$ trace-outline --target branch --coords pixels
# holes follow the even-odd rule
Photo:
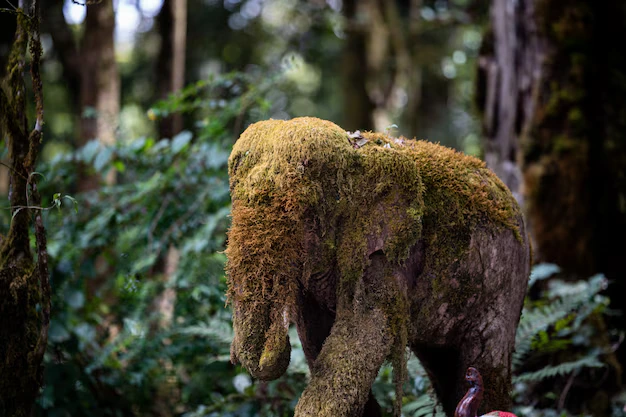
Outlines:
[[[42,325],[40,331],[40,335],[37,350],[37,355],[43,357],[47,345],[48,337],[48,332],[50,320],[51,298],[51,292],[49,280],[48,255],[47,250],[47,242],[46,233],[42,218],[42,211],[38,210],[35,214],[35,234],[37,249],[37,266],[39,274],[40,285],[42,292],[41,294],[42,298],[41,302],[42,308]],[[34,201],[40,202],[41,199],[35,182],[31,182],[31,194]]]
[[[32,86],[35,100],[36,116],[36,120],[34,128],[29,136],[29,150],[26,162],[29,171],[33,170],[38,156],[41,143],[44,111],[43,106],[43,90],[40,71],[42,48],[40,38],[40,18],[39,20],[40,10],[38,0],[33,0],[32,7],[31,38],[30,46],[31,62],[31,71]]]
[[[42,50],[40,38],[40,6],[38,0],[33,0],[32,6],[31,39],[30,45],[31,63],[31,76],[36,109],[36,120],[34,128],[29,136],[29,150],[26,162],[29,172],[33,171],[38,156],[41,143],[44,111],[43,106],[43,93],[40,69]],[[42,210],[37,210],[34,216],[35,237],[37,249],[37,265],[42,298],[41,302],[42,308],[42,323],[36,354],[42,359],[47,346],[50,317],[51,300],[46,233],[42,217]],[[36,176],[31,175],[28,182],[30,186],[32,200],[34,205],[41,206],[41,197],[37,189]]]

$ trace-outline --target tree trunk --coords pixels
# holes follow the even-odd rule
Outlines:
[[[555,262],[569,272],[583,276],[602,271],[614,282],[608,289],[613,307],[625,312],[626,289],[622,256],[626,251],[624,237],[626,233],[626,110],[622,102],[626,92],[626,56],[622,51],[626,30],[622,23],[626,17],[626,4],[618,1],[602,2],[551,0],[494,0],[492,11],[492,33],[485,43],[480,63],[478,99],[483,112],[488,163],[513,191],[523,195],[534,244],[534,260]],[[622,364],[626,364],[625,344],[621,345],[619,355]],[[626,325],[623,314],[614,324],[623,330]],[[516,165],[521,166],[521,176]]]
[[[346,0],[343,5],[347,21],[346,28],[346,40],[341,65],[344,88],[343,94],[344,100],[344,120],[342,126],[351,131],[360,130],[372,130],[374,126],[373,116],[374,104],[370,98],[366,87],[368,70],[366,43],[366,28],[362,18],[362,13],[359,13],[359,2],[355,0]]]
[[[488,165],[505,183],[521,203],[522,199],[521,190],[522,185],[520,137],[523,129],[532,122],[535,90],[543,69],[542,59],[545,54],[545,42],[538,36],[534,14],[534,0],[523,0],[515,7],[513,3],[501,0],[494,0],[491,11],[491,30],[484,39],[479,62],[478,87],[477,97],[479,107],[483,113],[483,128],[485,140],[485,159]]]
[[[120,104],[120,80],[115,55],[114,39],[115,19],[112,0],[106,0],[100,3],[88,5],[85,23],[85,30],[80,49],[80,109],[81,113],[79,144],[82,145],[91,140],[96,139],[105,145],[115,144]],[[98,184],[97,178],[90,176],[85,176],[78,184],[80,192],[97,188]],[[116,181],[112,171],[106,178],[106,182],[110,184]]]
[[[161,47],[157,64],[157,94],[159,99],[165,99],[169,95],[182,89],[185,83],[186,32],[187,26],[187,0],[164,0],[158,19],[159,29],[161,36]],[[183,119],[181,114],[173,114],[161,120],[159,126],[160,137],[172,137],[181,131],[183,127]]]
[[[74,111],[80,116],[82,109],[79,108],[80,100],[81,67],[78,46],[73,33],[66,21],[63,12],[64,0],[48,0],[42,6],[42,13],[47,17],[42,24],[42,30],[51,36],[53,43],[53,52],[56,56],[61,64],[63,69],[63,79],[67,87],[70,98],[69,103]]]
[[[187,26],[187,0],[164,0],[158,19],[159,30],[161,37],[161,46],[156,67],[157,98],[164,99],[183,88],[185,83],[186,36]],[[150,328],[151,333],[171,327],[177,298],[176,288],[166,285],[178,268],[180,253],[176,247],[170,246],[166,252],[156,264],[152,271],[152,275],[164,283],[164,288],[155,298],[152,304],[152,309],[159,318]],[[169,380],[159,386],[151,412],[156,416],[167,415],[167,410],[173,409],[181,400],[180,389]],[[159,137],[164,138],[171,138],[183,130],[183,114],[176,113],[164,118],[159,121]],[[166,368],[172,368],[172,362],[165,361],[161,364]]]
[[[9,13],[4,12],[0,12],[0,79],[4,78],[10,49],[15,36],[16,26],[16,20],[14,16]],[[8,194],[9,182],[9,174],[5,167],[0,167],[0,195],[4,195]],[[0,161],[5,164],[9,163],[8,159],[4,158]]]
[[[5,12],[0,12],[0,80],[4,77],[8,58],[12,43],[13,42],[16,28],[16,19],[12,14]],[[7,7],[4,3],[2,7]]]
[[[187,24],[187,0],[165,0],[158,18],[161,39],[161,47],[157,64],[157,74],[156,74],[159,98],[165,98],[169,95],[183,88],[185,81],[186,32]],[[158,328],[165,328],[170,327],[177,295],[174,287],[164,289],[155,299],[153,307],[159,315]],[[176,271],[179,262],[180,254],[176,247],[171,246],[160,257],[152,271],[152,275],[159,275],[162,282],[166,283]],[[159,125],[160,137],[172,137],[180,132],[183,127],[182,114],[173,114],[161,120]]]
[[[42,362],[47,343],[50,308],[50,289],[48,277],[46,242],[41,212],[37,207],[42,204],[33,174],[40,146],[43,123],[43,98],[39,68],[41,53],[38,24],[39,18],[38,2],[33,2],[33,15],[25,17],[22,9],[17,10],[18,24],[8,61],[6,80],[0,88],[0,133],[5,137],[9,152],[9,171],[10,181],[9,200],[12,215],[10,228],[6,237],[0,236],[0,316],[3,322],[0,329],[0,416],[25,417],[29,415],[42,383],[43,371]],[[37,119],[33,131],[29,132],[26,116],[26,90],[23,78],[26,50],[30,40],[31,59],[30,63]],[[38,260],[35,262],[30,247],[30,234],[31,220],[34,220]]]

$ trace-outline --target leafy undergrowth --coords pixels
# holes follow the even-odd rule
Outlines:
[[[285,376],[269,383],[252,380],[242,368],[230,364],[229,347],[232,336],[230,311],[225,308],[224,242],[230,211],[226,165],[231,146],[239,131],[250,122],[267,117],[268,102],[264,98],[273,81],[259,81],[238,73],[188,87],[182,94],[154,108],[149,117],[160,117],[174,111],[192,112],[200,122],[193,132],[186,131],[170,139],[137,138],[106,147],[92,142],[74,153],[62,154],[39,170],[46,176],[44,195],[53,196],[46,206],[72,205],[72,200],[59,198],[59,191],[68,194],[77,177],[76,163],[82,163],[89,173],[104,177],[113,169],[117,183],[77,196],[78,212],[46,210],[54,295],[49,347],[46,356],[45,384],[35,415],[58,416],[176,416],[192,417],[225,416],[291,416],[309,373],[297,336],[292,328],[292,362]],[[610,383],[615,376],[611,352],[619,336],[603,327],[609,301],[600,293],[607,284],[602,275],[575,282],[554,279],[557,267],[539,264],[534,270],[518,333],[515,359],[514,410],[520,417],[586,415],[625,416],[626,395],[617,393]],[[441,416],[441,409],[433,398],[427,375],[413,356],[408,363],[409,379],[404,385],[403,414],[407,416]],[[373,389],[387,416],[391,414],[395,393],[390,365],[382,367]]]

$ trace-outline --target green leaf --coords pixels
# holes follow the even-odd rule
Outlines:
[[[102,172],[103,170],[108,164],[111,160],[113,155],[113,149],[110,147],[104,147],[96,156],[94,163],[94,167],[98,172]]]
[[[73,204],[75,213],[78,213],[78,203],[76,199],[71,196],[67,195],[66,195],[62,198],[67,199],[69,199]]]
[[[123,161],[117,160],[113,162],[113,165],[116,170],[117,171],[121,173],[125,172],[126,168],[126,167]]]
[[[132,276],[137,273],[143,272],[147,269],[153,265],[156,260],[156,253],[151,253],[144,256],[133,264],[131,271]]]
[[[82,160],[83,162],[90,163],[93,159],[98,151],[100,147],[99,141],[94,139],[90,141],[81,148],[78,153],[79,160]]]
[[[171,149],[173,154],[178,154],[183,148],[189,144],[192,139],[193,135],[190,131],[184,130],[178,134],[172,139],[171,144]]]

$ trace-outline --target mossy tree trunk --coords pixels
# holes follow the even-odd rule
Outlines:
[[[9,162],[8,167],[11,185],[9,195],[12,217],[10,229],[0,244],[0,314],[3,323],[0,329],[0,409],[0,415],[16,417],[28,416],[42,384],[42,361],[46,346],[50,309],[50,299],[45,232],[41,215],[39,194],[37,190],[34,168],[40,145],[43,122],[43,103],[39,64],[41,53],[41,45],[39,39],[39,15],[38,4],[34,1],[31,16],[27,16],[21,8],[17,10],[18,24],[7,67],[7,76],[0,92],[0,130],[5,137],[9,150]],[[31,74],[35,96],[37,118],[34,129],[29,133],[27,126],[25,97],[26,93],[23,76],[27,46],[30,41]],[[37,261],[33,257],[30,246],[31,224],[34,224],[34,231],[37,248]]]
[[[15,17],[6,12],[0,12],[0,79],[4,78],[9,53],[15,33],[16,26]],[[0,169],[0,195],[4,195],[8,193],[9,181],[8,174],[5,169]],[[8,164],[8,158],[2,158],[1,163]]]
[[[626,3],[617,1],[601,2],[553,0],[522,0],[513,3],[506,0],[494,0],[492,10],[492,30],[484,45],[479,82],[479,103],[483,109],[488,162],[514,192],[522,193],[534,243],[534,260],[557,263],[567,271],[583,276],[598,272],[604,273],[614,282],[609,288],[612,306],[626,312],[625,286],[623,255],[626,251],[626,128],[626,108],[623,103],[626,92],[626,56],[623,52],[623,41],[626,37]],[[622,364],[626,364],[626,350],[623,343],[619,353]],[[624,330],[626,316],[622,315],[615,323]]]

